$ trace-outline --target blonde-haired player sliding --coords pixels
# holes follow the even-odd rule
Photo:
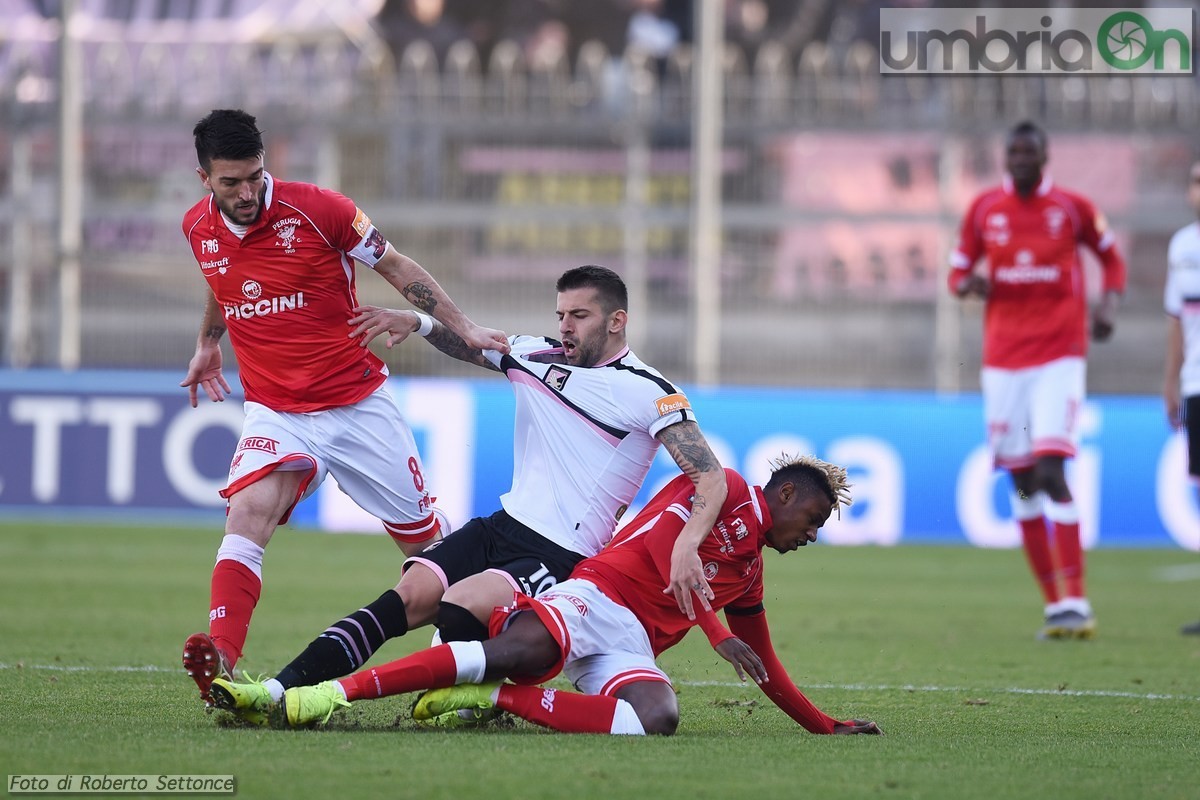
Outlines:
[[[655,656],[679,642],[693,625],[701,626],[715,650],[732,664],[743,681],[748,675],[777,706],[813,734],[881,734],[874,721],[839,721],[818,710],[793,683],[773,650],[765,616],[762,550],[769,546],[783,554],[812,542],[832,511],[850,502],[845,470],[808,456],[775,461],[771,477],[764,487],[750,486],[736,471],[724,469],[728,492],[716,522],[696,548],[714,598],[690,620],[665,588],[670,580],[672,551],[691,513],[692,482],[684,475],[668,483],[602,552],[577,564],[570,578],[538,597],[518,596],[513,606],[497,609],[491,620],[492,639],[450,642],[337,681],[289,689],[269,714],[276,723],[297,726],[327,722],[333,711],[352,702],[430,688],[413,710],[417,719],[431,719],[455,710],[497,708],[562,732],[673,735],[680,719],[677,699],[667,676],[655,663]],[[231,702],[255,694],[241,685],[218,681],[213,692]],[[537,687],[561,672],[583,693]],[[723,627],[714,612],[723,608],[730,629]],[[514,683],[486,683],[507,677]]]

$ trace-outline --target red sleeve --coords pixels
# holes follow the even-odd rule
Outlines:
[[[951,293],[957,295],[959,285],[972,271],[974,265],[983,254],[983,243],[976,221],[983,195],[979,195],[971,204],[963,218],[956,245],[950,256],[951,269],[948,275],[948,287]]]
[[[821,711],[795,686],[774,651],[769,634],[765,611],[749,615],[726,614],[727,621],[734,635],[741,639],[753,649],[765,666],[769,680],[760,686],[763,692],[782,710],[812,734],[832,734],[838,721]]]
[[[644,535],[644,545],[652,561],[662,580],[662,587],[666,587],[670,580],[671,557],[675,542],[685,524],[685,512],[677,513],[673,507],[678,505],[685,509],[690,509],[690,498],[694,492],[694,487],[689,480],[685,489],[669,500],[669,504],[657,521]]]
[[[1115,239],[1104,215],[1100,212],[1085,198],[1075,197],[1081,220],[1082,229],[1080,233],[1079,240],[1096,254],[1100,260],[1103,273],[1103,291],[1123,293],[1126,287],[1126,264],[1117,247]]]
[[[723,642],[735,636],[722,624],[714,611],[705,609],[697,603],[696,607],[697,617],[697,624],[705,634],[714,649]]]

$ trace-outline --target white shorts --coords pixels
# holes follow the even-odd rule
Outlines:
[[[227,485],[220,495],[227,498],[275,470],[304,470],[310,473],[279,522],[285,523],[297,502],[314,492],[328,473],[332,474],[341,490],[367,512],[381,519],[387,532],[401,542],[422,542],[440,532],[413,435],[387,388],[382,386],[357,404],[309,413],[278,412],[258,403],[246,402],[241,437],[231,463]]]
[[[1085,398],[1086,362],[1082,357],[1064,357],[1040,366],[1014,370],[984,367],[981,373],[981,384],[989,444],[997,467],[1020,470],[1032,467],[1038,458],[1044,456],[1074,457],[1077,448],[1079,415]]]
[[[578,691],[591,695],[613,695],[627,684],[647,680],[670,684],[670,680],[656,664],[650,641],[641,623],[630,610],[612,600],[590,581],[581,579],[567,579],[533,599],[522,596],[517,600],[517,608],[505,623],[518,613],[535,612],[558,642],[565,658],[560,662],[562,671]],[[549,673],[516,682],[541,683],[558,673],[557,665]]]

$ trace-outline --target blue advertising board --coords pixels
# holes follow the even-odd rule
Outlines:
[[[981,404],[978,395],[941,397],[926,393],[801,391],[732,388],[689,389],[687,394],[719,459],[756,482],[766,481],[770,460],[784,453],[810,452],[849,468],[855,503],[822,530],[822,540],[835,544],[961,543],[984,547],[1013,547],[1019,543],[1018,531],[1008,518],[1008,478],[994,471],[984,443]],[[218,496],[239,431],[242,411],[237,397],[219,405],[204,399],[193,409],[173,372],[63,372],[0,370],[0,515],[97,513],[207,518],[218,524],[225,504]],[[1183,439],[1167,427],[1158,397],[1103,397],[1090,400],[1082,416],[1082,448],[1069,467],[1086,546],[1183,547],[1200,551],[1200,509],[1186,475]],[[455,523],[498,509],[498,497],[509,488],[512,467],[513,397],[502,379],[446,380],[393,378],[389,386],[414,430],[438,504]],[[328,481],[295,512],[293,524],[331,530],[379,531],[379,527]],[[661,450],[638,502],[676,474],[672,460]]]

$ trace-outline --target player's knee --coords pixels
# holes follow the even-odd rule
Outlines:
[[[409,630],[435,622],[438,610],[438,605],[443,593],[439,579],[428,568],[416,563],[404,575],[395,588],[404,604]],[[424,580],[420,574],[422,570],[428,575]]]
[[[635,709],[647,735],[656,735],[671,736],[676,732],[679,721],[678,705],[674,702],[659,701],[650,704],[646,704]]]
[[[485,641],[488,637],[488,628],[484,623],[478,620],[472,612],[465,608],[456,604],[443,601],[439,603],[436,621],[436,626],[443,642],[460,641]]]

